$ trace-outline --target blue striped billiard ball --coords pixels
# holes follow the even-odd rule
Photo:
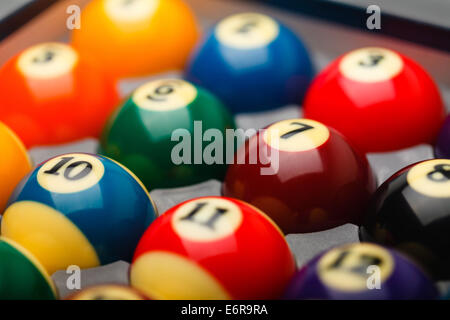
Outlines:
[[[120,260],[130,261],[138,241],[146,229],[157,216],[157,211],[146,189],[134,174],[123,166],[108,158],[92,154],[72,153],[54,157],[37,166],[19,185],[13,193],[2,219],[1,230],[2,236],[14,240],[34,254],[50,274],[74,264],[82,268],[94,267]]]

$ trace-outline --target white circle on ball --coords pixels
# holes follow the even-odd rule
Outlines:
[[[260,48],[266,46],[276,39],[279,33],[279,25],[275,20],[268,16],[257,13],[241,13],[226,18],[218,24],[215,30],[215,34],[217,38],[222,44],[238,49],[246,50]]]

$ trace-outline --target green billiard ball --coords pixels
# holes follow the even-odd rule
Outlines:
[[[146,83],[137,89],[118,109],[105,127],[100,144],[99,153],[116,160],[128,168],[138,176],[148,189],[178,187],[192,184],[211,179],[223,179],[226,169],[226,160],[230,152],[230,147],[226,142],[226,130],[235,128],[234,120],[223,104],[211,93],[186,81],[178,79],[161,79]],[[231,153],[236,149],[232,144]]]
[[[25,249],[13,241],[5,238],[0,238],[0,300],[51,300],[56,298],[56,291],[52,281],[42,265]]]

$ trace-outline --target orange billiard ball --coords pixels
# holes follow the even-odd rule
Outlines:
[[[52,42],[38,44],[27,49],[10,59],[0,70],[0,120],[10,127],[20,138],[28,148],[39,145],[46,145],[64,143],[87,137],[98,137],[107,119],[112,112],[118,100],[115,82],[97,70],[80,57],[76,50],[65,44]]]
[[[398,52],[386,48],[370,47],[354,50],[340,57],[333,62],[315,78],[308,91],[303,105],[305,117],[318,121],[337,130],[342,134],[360,150],[364,152],[386,152],[405,148],[424,143],[433,144],[444,121],[446,112],[437,86],[431,77],[418,63]]]
[[[83,56],[89,57],[102,69],[117,77],[132,77],[170,70],[182,70],[189,55],[199,36],[199,31],[194,15],[184,2],[180,0],[94,0],[85,7],[81,14],[81,28],[73,31],[72,44],[80,51]]]
[[[7,126],[0,122],[0,148],[1,152],[0,161],[0,214],[2,214],[5,208],[7,202],[11,194],[16,186],[25,175],[30,171],[32,166],[31,161],[23,144],[15,134]]]
[[[295,271],[295,261],[281,232],[272,221],[256,208],[239,200],[222,197],[201,197],[184,202],[170,209],[156,220],[147,230],[137,246],[130,270],[131,285],[145,293],[159,299],[272,299],[279,298]]]

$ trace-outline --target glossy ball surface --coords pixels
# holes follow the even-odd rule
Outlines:
[[[435,159],[425,161],[406,167],[395,174],[379,187],[373,198],[369,208],[366,220],[360,230],[360,237],[366,241],[375,241],[381,244],[393,247],[408,254],[427,269],[437,279],[450,279],[450,159]]]
[[[274,123],[250,138],[237,152],[234,163],[229,166],[223,187],[223,195],[243,200],[257,207],[270,216],[286,234],[320,231],[347,223],[360,223],[368,201],[375,188],[375,180],[366,158],[353,149],[343,136],[318,122],[307,119],[290,119]]]
[[[2,214],[5,208],[6,204],[14,189],[21,180],[31,169],[32,165],[31,161],[23,144],[15,134],[6,126],[0,122],[0,147],[1,151],[0,162],[0,214]]]
[[[224,140],[226,129],[230,129],[235,127],[232,117],[220,101],[206,90],[179,79],[163,79],[149,82],[138,88],[111,119],[104,131],[99,152],[118,161],[130,169],[141,179],[148,189],[173,187],[189,185],[211,179],[223,179],[226,169],[224,158],[218,159],[223,163],[210,161],[204,156],[212,143],[205,138],[207,132],[216,133]],[[226,154],[226,145],[219,144],[217,154]]]
[[[239,200],[220,197],[203,197],[184,202],[170,209],[158,218],[141,239],[134,256],[130,271],[130,280],[132,285],[142,291],[159,299],[272,299],[279,298],[295,270],[295,262],[283,235],[273,222],[257,209]]]
[[[81,14],[81,28],[73,31],[72,44],[80,51],[81,55],[92,61],[105,72],[115,77],[127,77],[138,76],[170,70],[182,70],[189,55],[199,36],[199,31],[195,17],[186,4],[180,0],[135,0],[131,1],[115,0],[93,0],[83,10]]]
[[[42,43],[29,48],[10,59],[0,70],[0,120],[13,130],[28,148],[35,146],[57,144],[64,143],[88,137],[98,137],[107,120],[118,101],[118,97],[114,81],[101,73],[79,56],[78,52],[66,44],[58,43]]]
[[[401,149],[424,143],[434,143],[439,129],[444,121],[445,109],[438,88],[432,79],[424,69],[411,59],[397,52],[382,48],[364,48],[347,53],[333,62],[314,79],[307,93],[304,104],[304,116],[321,122],[337,130],[364,152],[383,152]]]
[[[448,115],[441,129],[435,148],[435,154],[436,158],[445,158],[450,159],[450,115]]]
[[[81,268],[94,267],[120,260],[130,261],[136,246],[142,234],[156,216],[156,210],[147,192],[141,182],[126,168],[111,160],[103,157],[89,154],[76,153],[61,155],[46,161],[33,170],[20,184],[16,189],[3,216],[1,227],[2,235],[16,241],[33,253],[51,274],[58,270],[64,269],[71,265],[77,265]]]
[[[300,104],[313,75],[313,68],[307,52],[301,40],[290,30],[285,26],[268,16],[256,13],[240,13],[226,18],[218,23],[196,49],[188,65],[186,72],[187,79],[208,89],[219,97],[234,113],[245,112],[253,112],[280,107],[290,103]]]
[[[56,290],[50,277],[47,273],[44,268],[33,255],[21,246],[13,241],[2,237],[0,240],[0,300],[52,300],[56,298]]]
[[[67,298],[67,300],[148,300],[148,298],[133,288],[121,285],[111,284],[106,284],[102,285],[98,285],[87,288],[80,291],[74,294]]]
[[[358,243],[341,246],[330,250],[318,256],[297,272],[288,289],[285,298],[290,299],[316,299],[339,300],[400,300],[423,299],[434,299],[438,298],[438,292],[432,281],[415,265],[409,260],[396,252],[374,244],[364,243]],[[380,283],[376,284],[375,271],[379,275]]]

